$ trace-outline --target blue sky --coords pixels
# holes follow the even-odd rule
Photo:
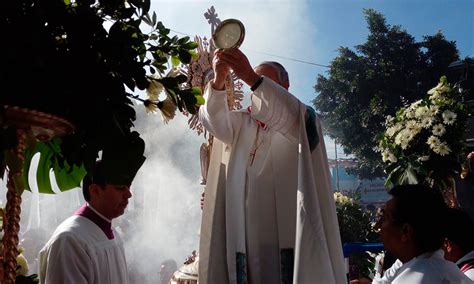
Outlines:
[[[269,0],[263,1],[236,0],[232,1],[224,0],[208,1],[152,0],[152,9],[166,26],[172,30],[190,35],[210,36],[210,27],[203,15],[209,7],[214,6],[220,19],[237,18],[244,23],[246,30],[246,38],[241,48],[248,56],[253,66],[264,60],[278,61],[286,67],[290,76],[290,91],[306,104],[311,104],[311,100],[317,95],[313,88],[318,74],[325,75],[327,68],[302,63],[280,57],[288,58],[326,65],[336,56],[338,47],[343,46],[352,48],[358,44],[364,43],[368,34],[367,26],[363,13],[363,8],[372,8],[384,14],[389,25],[399,25],[418,40],[424,35],[432,35],[441,29],[448,40],[456,41],[462,58],[474,55],[474,5],[472,0],[336,0],[288,1]],[[332,147],[328,147],[328,153],[330,157],[334,155]]]

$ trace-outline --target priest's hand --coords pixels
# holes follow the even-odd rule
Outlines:
[[[230,68],[228,64],[223,60],[222,59],[223,50],[221,49],[215,49],[212,63],[214,72],[214,78],[212,83],[212,87],[217,90],[224,90],[225,88],[225,84],[226,78],[230,72]]]
[[[249,61],[246,55],[236,48],[227,49],[223,50],[220,56],[220,59],[229,65],[238,78],[242,80],[251,87],[261,78],[258,74],[256,74]]]

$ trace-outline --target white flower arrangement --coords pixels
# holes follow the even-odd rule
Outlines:
[[[379,149],[381,153],[383,162],[387,164],[386,171],[388,175],[386,185],[413,184],[428,182],[432,186],[442,189],[446,187],[445,180],[459,173],[464,155],[463,151],[465,144],[463,137],[467,126],[467,118],[469,113],[460,93],[448,83],[444,75],[436,87],[428,91],[427,97],[400,109],[395,116],[387,116],[385,125],[387,129],[379,140]]]
[[[337,207],[338,206],[343,206],[352,205],[354,204],[354,200],[351,197],[347,196],[340,192],[334,192],[334,199]]]

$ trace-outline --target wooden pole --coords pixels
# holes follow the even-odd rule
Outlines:
[[[15,171],[14,169],[9,169],[7,185],[7,202],[5,212],[3,246],[3,260],[4,278],[2,283],[9,284],[15,284],[16,272],[17,265],[16,258],[18,255],[18,249],[19,239],[18,235],[20,230],[21,198],[21,192],[24,188],[18,188],[14,181],[22,178],[23,167],[26,133],[24,130],[17,130],[18,145],[16,147],[13,151],[16,156],[21,162],[21,167]]]

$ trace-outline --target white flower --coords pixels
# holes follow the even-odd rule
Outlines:
[[[442,94],[450,91],[450,87],[445,84],[447,83],[443,82],[439,82],[438,85],[427,92],[430,96],[430,99],[435,99],[441,97]]]
[[[420,132],[422,128],[422,125],[420,124],[415,120],[409,120],[406,125],[406,128],[410,130],[411,134],[414,136]]]
[[[20,275],[27,276],[29,269],[28,262],[25,256],[21,253],[16,257],[17,266],[16,271],[17,275]]]
[[[336,204],[339,205],[349,205],[353,204],[353,199],[339,192],[334,192],[334,199]]]
[[[432,116],[436,115],[439,111],[439,107],[435,105],[431,105],[429,108],[429,115]]]
[[[409,120],[408,122],[407,120],[406,127],[409,129],[414,129],[418,127],[418,122],[417,124],[416,120]]]
[[[393,122],[395,118],[393,116],[389,115],[387,115],[386,118],[385,124],[388,125],[389,125]]]
[[[419,162],[424,162],[429,160],[430,156],[422,156],[417,159]]]
[[[444,143],[440,143],[435,147],[433,149],[434,152],[442,156],[444,156],[450,153],[451,151],[451,150],[447,144],[443,142]]]
[[[424,128],[429,128],[431,126],[434,119],[433,117],[424,117],[421,121],[421,126]]]
[[[434,149],[433,148],[440,144],[440,141],[438,137],[434,136],[430,136],[427,141],[427,143],[430,147],[430,148]]]
[[[423,100],[419,100],[411,104],[410,109],[415,109],[419,107],[421,105],[422,101]]]
[[[410,119],[415,118],[416,116],[415,110],[413,109],[411,109],[405,112],[405,116]]]
[[[396,135],[395,140],[395,144],[399,145],[402,149],[407,149],[410,141],[413,139],[414,135],[413,136],[409,129],[406,129],[401,131]]]
[[[157,101],[159,97],[159,94],[164,90],[164,86],[159,82],[157,80],[151,79],[150,78],[148,87],[146,90],[148,97],[149,100],[153,101]]]
[[[442,136],[445,132],[446,134],[446,131],[445,127],[441,124],[437,124],[433,126],[433,131],[432,131],[435,136]]]
[[[389,151],[390,150],[385,150],[382,154],[382,158],[383,162],[391,161],[389,162],[393,163],[397,162],[397,159],[394,154]]]
[[[417,108],[415,111],[415,116],[419,118],[422,118],[428,115],[429,111],[429,108],[425,106],[424,106]]]
[[[452,125],[455,121],[457,116],[457,114],[449,110],[447,110],[442,113],[443,121],[444,123],[448,125]]]
[[[402,129],[402,125],[398,123],[393,126],[389,127],[386,132],[386,136],[391,137],[395,134]]]
[[[395,137],[395,141],[394,141],[396,145],[402,145],[400,144],[404,143],[405,137],[401,131],[400,133],[398,133]]]

